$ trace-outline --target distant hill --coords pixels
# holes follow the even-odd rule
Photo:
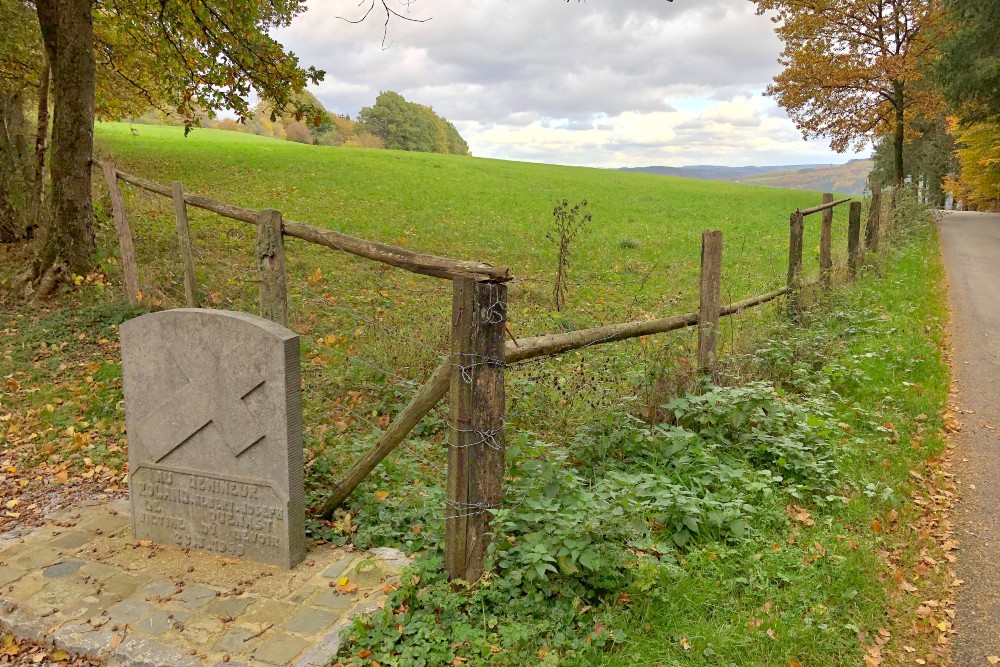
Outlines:
[[[824,165],[820,164],[731,167],[711,165],[694,165],[679,167],[654,166],[620,169],[627,171],[750,184],[795,189],[833,192],[858,195],[863,193],[872,167],[872,160],[860,159],[837,165]]]

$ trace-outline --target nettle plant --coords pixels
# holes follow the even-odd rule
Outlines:
[[[787,396],[763,381],[738,387],[709,387],[705,393],[675,398],[663,407],[670,420],[653,425],[625,412],[605,413],[563,446],[543,441],[528,431],[512,430],[508,442],[508,479],[504,509],[495,510],[488,573],[472,587],[456,591],[440,571],[440,548],[425,551],[381,612],[356,621],[340,655],[345,665],[371,664],[357,659],[359,650],[382,665],[468,663],[503,665],[523,664],[524,655],[539,655],[540,664],[595,664],[594,652],[607,650],[625,637],[603,604],[627,591],[639,595],[662,585],[664,575],[682,567],[680,557],[694,546],[711,542],[737,543],[786,525],[788,502],[819,504],[835,501],[834,490],[842,487],[832,454],[836,433],[830,406],[820,399]]]

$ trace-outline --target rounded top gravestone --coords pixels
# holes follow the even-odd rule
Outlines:
[[[136,538],[290,567],[304,559],[305,547],[299,340],[294,332],[263,318],[244,313],[203,309],[178,309],[144,315],[121,325],[122,366],[129,451],[129,474],[133,532]]]

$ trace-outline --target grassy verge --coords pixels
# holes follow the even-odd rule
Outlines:
[[[926,223],[911,231],[881,264],[871,266],[853,286],[814,306],[799,326],[779,324],[750,359],[730,359],[739,387],[710,387],[667,403],[668,425],[652,426],[620,413],[601,413],[566,448],[519,433],[510,456],[509,507],[497,514],[500,531],[492,575],[473,591],[456,593],[441,579],[436,548],[430,547],[382,613],[356,623],[339,659],[346,665],[461,664],[774,665],[944,664],[950,627],[948,613],[949,555],[936,526],[935,502],[947,480],[937,468],[948,375],[941,353],[945,316],[934,228]],[[378,485],[392,496],[400,491],[384,478]]]
[[[619,651],[604,660],[607,665],[800,665],[911,664],[943,664],[950,626],[947,612],[949,556],[941,545],[941,534],[932,529],[933,499],[948,483],[936,464],[943,451],[941,419],[950,378],[941,354],[946,316],[935,230],[928,226],[892,253],[887,262],[811,315],[803,328],[783,331],[761,351],[759,360],[789,397],[824,397],[840,432],[835,456],[841,475],[843,500],[788,513],[788,521],[739,544],[708,543],[687,551],[681,568],[660,579],[655,593],[616,612],[622,626],[634,629]]]

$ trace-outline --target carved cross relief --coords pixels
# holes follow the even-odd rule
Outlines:
[[[223,356],[217,372],[209,374],[194,372],[198,359],[178,351],[168,351],[167,356],[173,367],[171,374],[184,379],[185,383],[171,394],[139,421],[136,427],[136,434],[154,460],[159,462],[211,423],[217,429],[233,456],[238,456],[264,438],[265,430],[242,400],[264,384],[264,378],[249,366],[246,352],[233,348]],[[198,382],[191,381],[191,377],[200,377]]]

